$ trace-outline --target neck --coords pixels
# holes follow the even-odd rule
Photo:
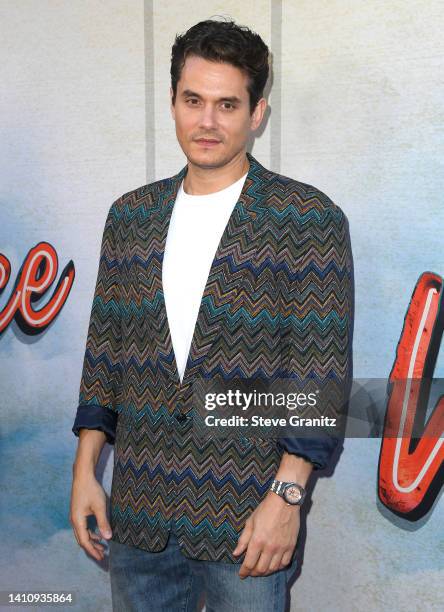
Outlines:
[[[203,168],[188,161],[188,169],[183,183],[183,187],[186,193],[192,195],[205,195],[219,191],[229,186],[241,178],[249,170],[249,162],[244,150],[237,155],[228,163],[223,166],[215,168]]]

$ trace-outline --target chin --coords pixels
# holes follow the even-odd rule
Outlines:
[[[198,155],[195,151],[191,152],[189,150],[186,154],[187,159],[193,164],[197,166],[203,167],[218,167],[224,165],[227,161],[226,157],[219,152],[218,154],[210,150],[203,151]]]

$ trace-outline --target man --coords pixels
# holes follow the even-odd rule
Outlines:
[[[337,438],[199,438],[194,428],[193,380],[293,377],[300,379],[333,377],[345,384],[352,376],[353,269],[347,219],[341,209],[317,188],[267,170],[246,150],[248,138],[261,124],[267,104],[262,94],[269,74],[268,48],[258,35],[229,21],[206,21],[196,24],[182,36],[177,36],[171,53],[171,108],[178,140],[188,164],[175,176],[129,191],[114,202],[107,217],[86,348],[74,433],[80,437],[74,465],[70,519],[78,542],[96,560],[104,559],[102,538],[109,540],[112,596],[114,610],[195,610],[201,591],[206,591],[206,610],[284,610],[288,580],[296,567],[295,549],[300,525],[300,506],[311,471],[325,467],[338,442]],[[93,472],[105,440],[115,445],[110,524],[106,515],[106,497]],[[87,528],[86,516],[96,515],[100,536]]]

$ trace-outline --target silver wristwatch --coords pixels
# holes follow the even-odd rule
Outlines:
[[[297,483],[293,482],[285,482],[274,479],[274,480],[270,488],[270,490],[282,497],[288,505],[301,505],[303,502],[306,495],[306,490],[302,486]]]

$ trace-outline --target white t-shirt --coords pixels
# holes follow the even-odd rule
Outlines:
[[[185,193],[181,183],[174,205],[169,224],[162,270],[163,288],[168,319],[175,356],[180,378],[182,382],[200,305],[216,250],[233,209],[239,199],[247,174],[223,190],[205,195],[192,195]]]

